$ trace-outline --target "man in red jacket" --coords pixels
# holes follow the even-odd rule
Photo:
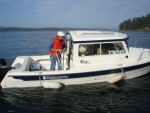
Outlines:
[[[61,61],[61,52],[64,52],[66,50],[66,46],[64,40],[64,38],[65,34],[61,31],[60,31],[56,34],[58,35],[51,39],[51,40],[48,47],[50,56],[51,63],[50,68],[50,70],[55,70],[55,67],[57,61],[58,69],[58,70],[62,70]]]

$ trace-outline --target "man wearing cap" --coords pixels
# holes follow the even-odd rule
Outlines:
[[[61,31],[60,31],[56,34],[58,35],[51,39],[51,40],[48,47],[50,56],[51,63],[50,70],[55,70],[55,67],[57,61],[58,69],[58,70],[62,70],[61,61],[61,52],[65,51],[66,50],[66,46],[64,40],[64,36],[65,34]]]

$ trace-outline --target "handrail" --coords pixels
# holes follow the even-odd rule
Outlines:
[[[37,62],[49,60],[51,59],[40,59],[34,62]]]
[[[148,52],[150,52],[150,50],[148,51],[144,51],[145,48],[144,48],[141,53],[137,61],[138,63],[140,59],[141,61],[141,58],[143,54],[143,53]]]
[[[138,63],[141,59],[142,55],[146,52],[150,52],[150,50],[148,51],[143,51],[147,48],[143,48],[143,49],[137,61]],[[150,38],[137,38],[135,42],[134,43],[134,47],[136,47],[136,42],[137,44],[138,40],[150,40]],[[150,45],[149,47],[146,49],[150,49]]]
[[[150,41],[150,38],[137,38],[135,42],[134,43],[134,47],[136,47],[136,44],[138,40],[145,40],[149,39]],[[150,46],[149,45],[149,47],[150,47]]]

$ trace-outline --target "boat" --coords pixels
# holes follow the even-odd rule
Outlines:
[[[146,74],[150,72],[150,48],[129,47],[127,41],[129,38],[127,34],[121,32],[109,31],[73,31],[68,31],[65,36],[65,42],[67,46],[67,50],[61,56],[61,60],[62,70],[58,70],[56,64],[56,70],[50,71],[50,55],[22,56],[17,56],[9,69],[5,63],[1,65],[1,72],[6,68],[2,68],[6,66],[8,71],[3,72],[6,74],[2,77],[1,84],[1,88],[15,88],[34,87],[55,88],[60,88],[67,85],[72,85],[92,83],[105,82],[111,83],[113,84],[119,81],[124,80],[135,78]],[[137,40],[134,44],[136,45]]]

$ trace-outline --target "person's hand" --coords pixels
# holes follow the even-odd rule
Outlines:
[[[66,50],[66,48],[65,48],[61,51],[65,52]]]
[[[57,49],[56,52],[62,52],[62,50],[61,49]]]

